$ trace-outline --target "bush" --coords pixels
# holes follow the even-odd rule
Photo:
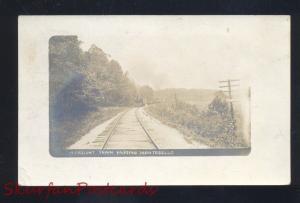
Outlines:
[[[151,105],[147,108],[148,112],[159,119],[164,123],[172,127],[176,128],[185,134],[190,134],[199,142],[203,142],[208,145],[212,147],[240,147],[245,146],[245,142],[243,141],[242,136],[236,129],[242,126],[236,126],[236,123],[231,114],[231,110],[229,104],[226,100],[225,96],[221,96],[217,95],[209,105],[207,109],[203,111],[199,111],[195,105],[188,104],[181,101],[176,100],[169,100],[164,102]]]

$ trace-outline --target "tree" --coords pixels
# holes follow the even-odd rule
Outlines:
[[[208,107],[209,111],[207,112],[214,114],[218,114],[222,116],[229,115],[229,106],[227,100],[226,102],[226,98],[222,97],[218,95],[217,95],[209,105]]]
[[[144,102],[144,103],[148,104],[152,102],[153,101],[154,93],[153,89],[151,87],[147,86],[142,86],[139,91],[140,92],[140,96],[141,96]]]

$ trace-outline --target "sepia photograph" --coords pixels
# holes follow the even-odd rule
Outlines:
[[[89,37],[77,35],[54,35],[49,40],[49,96],[50,150],[54,155],[68,149],[72,154],[76,154],[76,150],[169,150],[185,149],[185,154],[196,154],[200,152],[192,149],[236,149],[249,151],[251,145],[250,134],[250,113],[251,87],[245,85],[243,80],[235,77],[234,67],[228,76],[207,70],[222,66],[236,67],[235,61],[229,61],[235,50],[235,46],[230,46],[230,42],[233,37],[230,30],[232,26],[226,26],[212,37],[207,37],[205,31],[210,25],[197,24],[199,32],[189,32],[183,29],[179,34],[176,30],[178,25],[188,28],[181,17],[174,19],[163,27],[149,24],[149,29],[142,33],[137,29],[130,29],[130,21],[128,28],[115,33],[111,36],[99,33],[89,33]],[[220,56],[220,61],[215,62],[215,58],[207,58],[207,51],[212,52],[216,51],[223,52],[228,56]]]
[[[19,16],[18,67],[19,102],[18,111],[18,146],[19,182],[24,185],[45,184],[50,180],[60,185],[72,185],[79,180],[84,180],[93,185],[106,185],[108,181],[112,184],[140,185],[146,183],[157,185],[167,185],[274,184],[288,184],[290,177],[290,16],[225,16],[213,15],[209,16],[161,15],[132,16],[104,15],[100,16]]]

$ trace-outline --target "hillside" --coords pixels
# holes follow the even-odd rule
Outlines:
[[[134,83],[127,77],[127,73],[124,73],[119,63],[113,59],[109,59],[104,51],[93,44],[87,51],[83,51],[80,47],[80,42],[76,36],[52,36],[49,41],[49,60],[50,112],[50,132],[51,144],[57,148],[64,148],[73,143],[81,136],[96,125],[112,117],[127,107],[135,105],[135,101],[137,97],[137,89]]]
[[[186,103],[195,105],[200,109],[202,109],[207,108],[208,104],[210,104],[213,99],[218,92],[217,90],[203,89],[194,89],[174,88],[167,88],[169,89],[164,89],[155,91],[154,94],[155,98],[160,101],[164,101],[177,98],[179,100]]]

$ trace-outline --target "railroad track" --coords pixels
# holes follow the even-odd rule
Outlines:
[[[107,138],[102,147],[102,149],[106,149],[104,148],[106,147],[108,142],[115,131],[118,124],[121,119],[128,111],[128,110],[123,113],[114,121],[112,129],[110,130]]]
[[[155,143],[146,129],[143,125],[137,114],[138,109],[135,110],[135,115],[137,120],[145,133],[148,137],[151,142],[155,147],[157,149],[159,149],[157,145]]]
[[[108,134],[107,138],[104,143],[102,147],[102,149],[107,149],[112,142],[113,137],[115,138],[113,142],[116,142],[116,138],[122,134],[122,138],[123,138],[130,135],[130,132],[134,131],[138,132],[140,136],[138,137],[143,137],[143,139],[139,142],[144,142],[147,146],[147,148],[151,147],[152,148],[159,149],[155,142],[154,142],[146,128],[144,126],[141,120],[138,115],[138,108],[134,110],[134,115],[132,114],[133,112],[131,112],[130,116],[132,116],[129,118],[133,119],[135,125],[131,126],[128,124],[129,125],[127,131],[123,132],[117,132],[117,130],[121,130],[118,128],[122,128],[120,123],[123,117],[127,114],[129,110],[120,115],[114,122]],[[140,135],[142,131],[146,135]],[[134,139],[130,140],[128,137],[129,141],[134,142]],[[126,147],[127,146],[123,147],[119,149],[125,149]],[[120,139],[119,143],[123,142]],[[139,136],[136,133],[135,136]],[[124,129],[124,125],[123,123],[123,127]],[[123,145],[127,145],[125,143]],[[128,114],[127,117],[129,116]],[[140,148],[135,148],[138,149]]]

